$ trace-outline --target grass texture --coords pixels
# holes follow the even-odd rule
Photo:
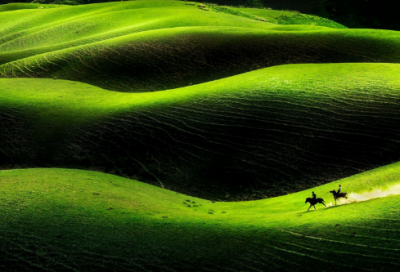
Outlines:
[[[0,271],[339,271],[397,271],[400,265],[399,209],[400,205],[399,155],[400,115],[400,34],[395,31],[348,29],[330,20],[291,12],[224,7],[193,2],[148,0],[115,2],[75,6],[28,4],[0,5],[0,166],[0,174]],[[329,207],[306,212],[305,198],[311,196],[311,190],[324,199]],[[328,191],[337,188],[339,183],[350,198],[336,207]],[[66,167],[97,171],[72,170]]]
[[[315,25],[328,27],[341,29],[346,27],[338,23],[328,19],[312,15],[302,14],[298,12],[267,9],[252,8],[248,8],[226,7],[210,4],[206,6],[208,6],[213,10],[226,13],[245,17],[276,24],[287,25]]]
[[[346,192],[360,194],[378,189],[389,189],[400,182],[398,175],[400,164],[396,163],[335,182],[290,195],[270,199],[244,202],[213,202],[181,194],[125,178],[88,171],[61,169],[33,169],[1,171],[0,176],[0,234],[0,262],[2,271],[111,271],[215,271],[307,271],[309,267],[323,271],[336,271],[340,269],[356,271],[393,271],[399,268],[399,238],[398,224],[400,197],[396,195],[327,208],[320,206],[314,211],[306,212],[308,205],[304,204],[304,199],[314,191],[328,203],[333,199],[327,192],[341,184]]]
[[[211,81],[266,67],[283,64],[298,63],[382,62],[398,63],[400,59],[398,31],[340,29],[333,23],[325,24],[332,27],[313,25],[326,20],[299,14],[266,10],[262,10],[257,13],[254,9],[227,9],[234,12],[220,12],[215,8],[205,11],[199,3],[192,4],[179,1],[149,1],[107,2],[106,3],[77,6],[49,6],[45,5],[13,4],[1,6],[3,10],[13,10],[0,12],[0,77],[37,77],[65,79],[83,82],[107,89],[128,92],[141,92],[165,90]],[[271,22],[260,21],[251,14],[263,16]],[[292,25],[280,25],[275,22],[289,23]]]
[[[0,79],[0,120],[4,128],[0,133],[2,145],[0,150],[3,165],[46,166],[93,168],[130,177],[181,192],[211,199],[243,199],[282,195],[332,181],[399,160],[398,137],[400,128],[398,120],[400,88],[400,64],[308,64],[304,65],[286,65],[262,69],[233,77],[173,90],[145,93],[127,93],[108,91],[82,83],[49,79]]]

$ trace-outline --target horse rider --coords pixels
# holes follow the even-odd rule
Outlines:
[[[312,199],[316,200],[314,199],[316,199],[316,195],[313,191],[312,194]]]
[[[338,195],[342,192],[341,191],[342,188],[340,184],[337,192],[336,195]]]

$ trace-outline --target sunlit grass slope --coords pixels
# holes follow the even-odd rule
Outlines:
[[[18,4],[0,6],[4,9],[10,8],[15,10],[0,12],[0,77],[40,77],[65,79],[84,82],[107,89],[129,92],[139,92],[164,90],[206,82],[274,65],[294,63],[383,62],[400,63],[400,46],[399,33],[394,31],[339,29],[320,26],[306,25],[318,21],[314,18],[309,20],[305,17],[298,22],[304,25],[279,25],[254,19],[249,12],[249,18],[233,14],[200,9],[197,4],[191,5],[182,1],[126,1],[76,6],[62,6],[55,8],[42,9],[22,6],[17,10]],[[272,11],[265,10],[260,13],[275,16]]]
[[[400,160],[399,134],[400,64],[326,64],[322,65],[285,65],[263,69],[224,79],[179,89],[149,93],[127,93],[107,91],[90,85],[69,81],[46,79],[0,79],[0,117],[1,165],[50,166],[71,166],[79,168],[96,168],[106,172],[135,177],[140,180],[178,191],[211,199],[240,199],[280,195],[308,188]]]
[[[337,186],[337,182],[282,197],[256,201],[227,203],[209,201],[184,195],[125,178],[95,172],[61,169],[29,169],[0,171],[0,264],[2,271],[230,271],[365,271],[394,271],[399,269],[400,245],[399,219],[400,195],[329,208],[318,207],[316,211],[306,212],[309,204],[304,204],[305,198],[310,196],[312,190],[329,202],[332,198],[325,192]],[[364,192],[399,184],[400,163],[397,163],[339,181],[347,192]]]
[[[65,7],[64,5],[45,4],[47,5],[40,4],[28,3],[12,3],[8,4],[0,5],[0,12],[11,11],[17,10],[32,9],[42,9],[55,8],[60,7],[58,8]]]
[[[235,14],[239,16],[248,17],[260,20],[271,23],[285,25],[313,25],[324,26],[334,28],[347,28],[340,24],[329,19],[323,18],[317,16],[302,14],[298,12],[278,10],[254,8],[249,8],[227,7],[210,4],[206,6],[208,6],[212,9],[217,11],[226,13]]]

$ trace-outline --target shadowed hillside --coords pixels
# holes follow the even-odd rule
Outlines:
[[[108,89],[121,91],[136,92],[163,90],[201,83],[269,66],[290,63],[363,62],[400,62],[400,41],[396,32],[385,32],[373,33],[369,31],[359,32],[348,30],[341,32],[337,31],[309,32],[276,32],[221,28],[205,30],[199,28],[179,29],[169,30],[166,35],[164,30],[146,32],[146,37],[137,34],[104,42],[49,53],[14,61],[0,66],[0,77],[51,77],[85,82]]]
[[[208,271],[335,271],[341,270],[362,271],[396,271],[399,267],[400,234],[398,228],[400,197],[396,195],[357,203],[326,208],[319,204],[316,211],[306,212],[308,207],[303,200],[311,195],[311,190],[267,200],[228,203],[214,202],[183,195],[136,181],[94,172],[62,169],[27,169],[0,172],[0,266],[3,271]],[[341,183],[347,192],[363,194],[379,189],[389,189],[399,183],[398,173],[400,168],[398,163],[312,189],[329,204],[332,198],[326,192]]]
[[[399,210],[400,204],[400,31],[351,29],[328,19],[296,12],[219,6],[214,4],[179,1],[146,0],[72,6],[59,4],[90,0],[54,0],[51,5],[36,3],[12,3],[0,7],[0,271],[102,271],[187,272],[333,271],[398,271],[400,252]],[[312,4],[329,4],[331,0],[281,1],[269,0],[271,4],[293,3],[307,9]],[[345,197],[338,200],[330,191],[340,186]],[[261,0],[248,0],[246,6],[262,6]],[[328,12],[327,6],[319,6],[321,12]],[[315,210],[308,204],[318,200]]]
[[[300,1],[294,0],[210,0],[206,3],[214,3],[222,5],[251,8],[282,10],[286,10],[297,11],[303,13],[316,15],[333,20],[349,27],[362,28],[370,28],[385,29],[400,30],[400,23],[398,19],[397,2],[392,0],[304,0]],[[85,4],[99,2],[109,2],[113,0],[34,0],[37,2],[50,4],[48,3],[68,4],[72,5],[77,4]],[[2,4],[17,2],[32,2],[32,0],[2,0]]]
[[[362,38],[355,32],[336,32],[330,28],[315,26],[283,26],[222,12],[206,11],[179,1],[134,1],[132,2],[99,4],[73,7],[55,7],[51,6],[46,9],[38,9],[39,5],[32,5],[32,9],[26,9],[25,5],[14,5],[14,11],[0,13],[0,21],[7,22],[0,31],[0,77],[50,77],[84,82],[112,90],[136,92],[163,90],[196,84],[279,64],[352,61],[397,62],[397,51],[391,48],[399,42],[392,32],[383,32],[372,34],[367,34]],[[359,44],[365,54],[358,55],[347,49]],[[375,44],[373,48],[364,45],[363,38]]]
[[[208,198],[229,199],[241,199],[280,195],[328,182],[399,160],[398,140],[399,128],[398,123],[400,84],[397,76],[400,71],[399,65],[381,64],[327,64],[323,65],[294,65],[273,67],[221,80],[180,89],[152,93],[132,94],[105,91],[85,84],[55,80],[1,79],[2,97],[0,107],[6,128],[2,140],[2,160],[27,165],[96,168],[104,171],[132,177],[177,191]],[[18,140],[9,136],[20,130]],[[24,150],[24,156],[13,149]]]
[[[14,11],[0,12],[0,21],[6,22],[0,31],[0,77],[36,77],[65,79],[84,82],[107,89],[128,92],[139,92],[165,90],[206,82],[266,67],[283,64],[312,63],[373,62],[400,63],[400,41],[396,31],[381,31],[338,29],[312,25],[279,25],[259,20],[256,18],[267,18],[274,23],[273,11],[263,10],[257,13],[240,9],[241,14],[248,13],[250,18],[213,10],[207,11],[180,1],[133,1],[131,2],[98,4],[73,7],[67,6],[49,6],[45,9],[38,9],[39,5],[31,5],[34,9],[26,9],[25,5],[5,5],[4,7],[14,6]],[[313,24],[327,21],[311,19],[305,17],[297,22],[304,24],[309,20]]]
[[[57,166],[95,169],[137,179],[181,192],[211,199],[250,199],[281,195],[324,183],[398,160],[397,139],[397,105],[392,100],[396,98],[398,65],[385,64],[353,64],[282,66],[245,73],[273,65],[301,63],[400,62],[400,46],[399,33],[394,31],[341,29],[340,25],[305,16],[297,19],[300,24],[317,21],[333,27],[310,25],[279,25],[277,11],[262,10],[258,12],[241,9],[222,10],[215,6],[187,3],[180,1],[131,1],[127,2],[72,6],[28,4],[1,5],[0,22],[5,22],[0,32],[0,69],[1,85],[0,108],[1,136],[0,161],[3,167],[30,166]],[[25,77],[53,79],[16,79]],[[59,81],[54,79],[68,79],[76,82]],[[111,92],[97,87],[119,92]]]

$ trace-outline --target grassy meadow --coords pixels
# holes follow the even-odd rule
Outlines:
[[[296,12],[220,6],[213,4],[182,1],[147,0],[114,2],[72,6],[17,3],[0,6],[0,271],[372,271],[395,271],[400,265],[399,209],[400,205],[400,124],[400,32],[385,30],[351,29],[328,19]],[[318,204],[315,211],[303,202],[313,191],[325,200],[327,207]],[[350,198],[335,205],[330,190],[337,189],[340,183]]]
[[[400,58],[397,48],[399,44],[398,33],[394,31],[346,29],[331,22],[321,27],[317,22],[327,22],[327,20],[304,17],[296,13],[263,10],[256,16],[251,8],[246,14],[241,10],[233,14],[218,11],[215,7],[206,11],[197,3],[192,5],[188,2],[178,1],[152,1],[131,1],[84,5],[80,6],[51,6],[32,4],[12,4],[4,5],[4,11],[0,13],[0,22],[3,26],[0,30],[0,77],[38,77],[63,79],[84,82],[110,90],[129,92],[142,92],[164,90],[202,83],[235,75],[258,69],[282,64],[303,63],[381,62],[390,63],[398,63]],[[284,24],[275,23],[282,17],[293,18]],[[260,21],[257,16],[263,16],[272,22]]]
[[[315,269],[326,271],[341,269],[381,271],[392,271],[398,267],[399,243],[398,221],[400,197],[396,195],[354,203],[325,208],[320,204],[315,211],[306,212],[308,205],[303,202],[314,191],[328,203],[334,199],[327,191],[337,187],[340,182],[346,192],[363,193],[379,188],[390,188],[399,183],[398,174],[400,165],[396,163],[338,181],[294,194],[263,200],[239,202],[215,202],[189,196],[121,177],[88,171],[51,168],[0,171],[2,208],[0,212],[1,248],[2,252],[1,261],[3,271],[62,271],[124,271],[130,268],[139,271],[304,271],[311,266]]]
[[[5,128],[1,133],[4,165],[10,167],[59,166],[71,168],[93,169],[125,176],[190,195],[217,200],[244,200],[277,196],[305,189],[398,161],[399,107],[396,102],[400,97],[400,65],[396,64],[313,64],[276,66],[206,83],[165,91],[138,93],[115,92],[78,82],[49,79],[0,79],[2,95],[0,105],[3,110],[0,116]]]

